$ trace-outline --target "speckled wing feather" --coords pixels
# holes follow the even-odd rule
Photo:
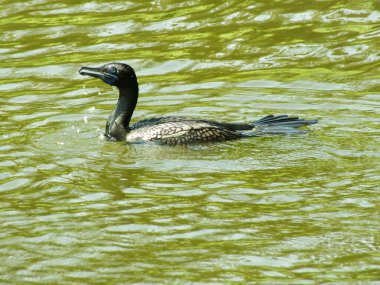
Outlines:
[[[238,131],[251,130],[254,126],[253,124],[241,123],[229,123],[221,122],[210,120],[198,119],[183,117],[178,117],[168,116],[166,117],[150,118],[142,120],[130,126],[130,130],[137,129],[146,126],[151,126],[159,124],[168,123],[180,122],[185,121],[200,123],[205,123],[209,125],[215,126],[219,128],[223,128],[227,130],[234,131]]]
[[[191,120],[187,120],[183,121],[183,117],[182,120],[177,120],[165,122],[155,122],[151,125],[146,125],[139,128],[134,128],[127,134],[126,138],[127,142],[135,142],[135,143],[149,141],[163,143],[161,144],[176,145],[204,142],[213,142],[229,140],[240,138],[243,137],[241,133],[216,126],[203,121]]]

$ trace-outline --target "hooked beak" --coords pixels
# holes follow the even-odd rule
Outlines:
[[[78,74],[90,76],[96,78],[98,78],[102,80],[106,83],[112,85],[118,80],[118,77],[117,76],[103,71],[99,68],[85,67],[81,67]]]

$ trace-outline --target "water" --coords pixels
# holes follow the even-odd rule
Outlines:
[[[27,2],[1,1],[0,60],[0,196],[0,273],[0,283],[5,284],[201,284],[244,283],[275,284],[342,283],[361,282],[366,284],[380,280],[379,194],[380,170],[378,47],[380,8],[377,1],[259,1],[228,1],[223,4],[205,0],[180,2],[174,1],[59,1],[36,0]],[[78,69],[83,65],[95,66],[112,61],[125,61],[135,68],[139,79],[141,95],[133,120],[162,115],[180,115],[226,121],[251,121],[268,114],[289,114],[321,120],[309,133],[295,136],[270,136],[201,146],[172,147],[104,142],[100,137],[116,99],[116,91],[97,80],[79,76]]]

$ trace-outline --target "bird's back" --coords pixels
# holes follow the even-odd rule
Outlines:
[[[126,142],[145,142],[149,141],[161,143],[161,144],[176,145],[196,143],[217,142],[241,138],[242,134],[239,132],[228,129],[216,124],[202,120],[187,119],[182,117],[165,117],[161,118],[154,118],[141,121],[131,126],[130,132],[126,136]]]

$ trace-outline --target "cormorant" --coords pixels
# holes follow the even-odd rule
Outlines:
[[[109,63],[97,68],[87,67],[81,67],[78,73],[101,79],[104,82],[112,86],[116,86],[119,91],[119,98],[115,108],[107,121],[105,135],[107,139],[117,141],[124,141],[132,143],[149,142],[157,142],[162,144],[175,145],[181,145],[198,143],[215,142],[238,139],[243,137],[256,136],[265,133],[287,133],[296,132],[296,128],[317,123],[317,120],[307,120],[296,117],[284,115],[275,116],[269,115],[259,120],[249,123],[228,123],[199,119],[194,119],[182,117],[165,117],[145,119],[134,124],[130,125],[132,115],[137,103],[139,91],[137,78],[134,69],[128,65],[123,63]]]

